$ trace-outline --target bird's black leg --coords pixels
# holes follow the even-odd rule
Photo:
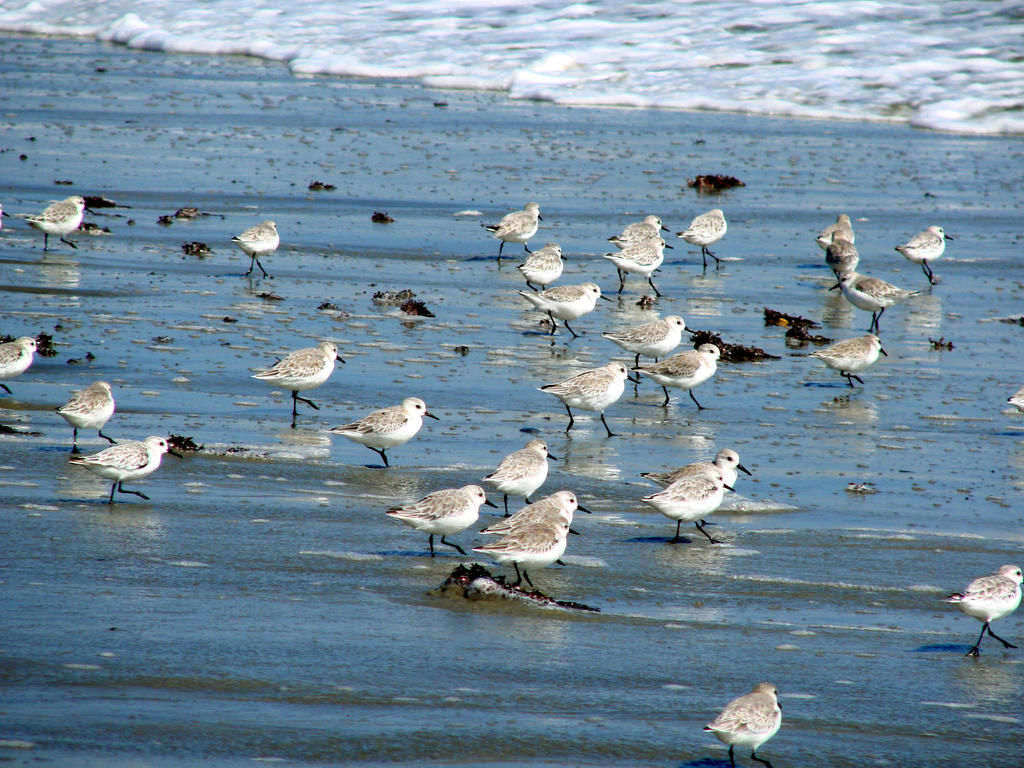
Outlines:
[[[618,289],[618,293],[622,294],[621,293],[624,288],[624,275],[621,269],[617,267],[618,277],[619,275],[620,284]]]
[[[987,621],[983,626],[979,635],[979,637],[976,643],[970,650],[966,655],[969,656],[979,656],[980,652],[980,644],[984,636],[986,631],[989,627]]]
[[[297,392],[293,392],[293,401],[301,401],[307,404],[316,410],[320,410],[318,406],[312,401],[306,398],[297,395]],[[294,408],[294,402],[293,405]]]
[[[499,248],[498,259],[500,260],[502,256],[502,252],[505,240],[501,240],[500,243]]]
[[[110,443],[112,444],[116,444],[116,440],[108,436],[103,434],[101,430],[98,430],[98,436],[99,436],[105,439]]]
[[[603,413],[600,414],[600,419],[605,427],[607,432],[607,437],[611,437],[616,435],[610,429],[607,424]]]
[[[717,544],[722,542],[712,537],[704,528],[702,524],[703,521],[696,521],[695,525],[700,532],[708,538],[711,543]]]
[[[462,555],[466,555],[465,550],[460,546],[456,544],[447,541],[443,535],[440,539],[441,543],[454,548]]]
[[[693,394],[692,390],[693,389],[689,390],[688,389],[689,395],[693,401],[697,406],[699,410],[703,409],[703,405],[702,407],[699,402],[698,402]]]
[[[681,541],[680,532],[681,520],[677,520],[677,529],[674,538],[668,542],[673,544]]]
[[[0,383],[0,388],[2,388],[9,394],[13,394],[11,389],[6,385],[1,382]]]
[[[523,579],[524,577],[527,582],[531,588],[536,589],[531,580],[525,568],[522,571]]]
[[[430,534],[428,540],[429,545],[430,555],[433,558],[435,555],[433,540],[433,534]]]
[[[711,258],[715,259],[716,264],[716,268],[717,270],[720,264],[720,259],[712,252],[708,249],[705,249],[707,253],[707,255],[713,257]]]
[[[118,492],[124,493],[128,493],[139,496],[144,499],[149,500],[148,496],[142,492],[132,490],[124,489],[122,483],[118,482],[116,485]],[[113,488],[112,490],[111,499],[113,496]]]
[[[660,297],[661,295],[660,293],[654,284],[652,279],[649,275],[648,280],[649,284],[652,288],[656,296]]]
[[[922,267],[924,272],[928,279],[930,284],[934,285],[935,283],[932,270],[925,259],[922,263]]]
[[[548,314],[552,327],[551,331],[551,335],[555,334],[557,327],[557,322],[549,310]]]
[[[386,456],[385,451],[387,449],[378,449],[371,446],[367,446],[372,450],[379,454],[382,459],[384,463],[385,467],[389,467],[389,462]]]
[[[989,635],[998,640],[1002,643],[1005,648],[1016,648],[1018,647],[1012,644],[998,636],[993,633],[989,624],[986,624],[987,630]]]
[[[566,430],[567,434],[571,430],[574,425],[574,419],[570,409],[568,405],[563,403],[564,404],[570,420]]]
[[[576,333],[569,325],[567,320],[564,320],[563,323],[566,329],[572,334],[573,338],[578,338],[579,334]]]
[[[524,243],[524,249],[528,254],[533,252],[528,248],[528,247],[527,243]]]
[[[729,752],[729,757],[732,768],[736,768],[734,756],[734,745],[730,745]]]
[[[43,250],[44,252],[48,250],[48,234],[44,232],[44,246]]]
[[[763,764],[769,768],[773,768],[772,764],[766,759],[761,758],[756,755],[756,750],[752,751],[751,758],[752,759]]]
[[[61,236],[60,241],[77,250],[77,246],[74,242],[67,240],[65,236]]]
[[[519,570],[517,563],[513,562],[514,569],[517,575],[517,580],[512,586],[513,588],[517,587],[521,584],[522,580],[522,576]]]
[[[73,427],[73,439],[72,454],[80,452],[77,446],[77,427]]]
[[[665,397],[665,399],[662,404],[663,406],[667,406],[668,405],[670,401],[670,397],[667,389],[668,388],[663,385],[662,384]]]
[[[509,517],[508,502],[508,495],[504,493],[504,501],[505,517]]]

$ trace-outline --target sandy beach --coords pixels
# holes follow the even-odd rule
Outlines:
[[[0,659],[4,680],[0,756],[9,766],[285,765],[724,766],[727,749],[701,730],[730,699],[769,679],[781,692],[783,728],[760,752],[776,766],[1014,765],[1024,744],[1024,654],[987,639],[979,659],[963,658],[981,626],[941,598],[1005,564],[1023,561],[1024,417],[1005,402],[1024,382],[1019,360],[1024,306],[1019,185],[1024,138],[972,138],[892,126],[659,110],[573,108],[507,100],[497,93],[432,90],[402,82],[294,76],[274,61],[157,54],[66,38],[4,37],[0,162],[0,335],[52,335],[56,356],[39,357],[0,400],[0,535],[7,544],[0,586]],[[595,615],[455,600],[430,593],[462,559],[451,549],[430,559],[425,538],[382,513],[440,488],[474,483],[535,436],[559,456],[541,493],[570,488],[585,506],[561,566],[533,574],[543,592],[599,608]],[[606,411],[611,439],[594,413],[579,412],[571,434],[562,404],[536,388],[610,361],[633,359],[599,334],[669,314],[774,356],[760,363],[726,363],[694,392],[706,408],[645,381]],[[840,297],[813,237],[843,211],[852,216],[863,271],[919,293],[882,316],[883,357],[855,388],[763,321],[765,307],[809,318],[832,341],[862,335],[872,318]],[[152,498],[106,505],[109,483],[68,464],[72,430],[53,410],[97,378],[112,383],[118,409],[104,432],[127,440],[176,433],[204,446],[134,485]],[[482,227],[536,199],[544,220],[530,248],[558,241],[567,259],[560,285],[594,281],[613,299],[553,336],[522,297],[521,245],[497,262],[498,243]],[[668,545],[676,525],[638,500],[656,489],[638,475],[708,458],[729,446],[750,470],[711,521],[719,546],[683,525],[692,543]],[[377,455],[325,430],[410,396],[421,397],[438,417],[380,467]],[[289,428],[291,397],[250,378],[278,357],[325,339],[337,343],[343,363]],[[632,275],[620,295],[607,238],[652,212],[673,231],[656,283],[664,297],[642,309],[647,283]],[[72,194],[101,195],[120,205],[85,214],[109,234],[72,236],[79,248],[50,243],[18,217]],[[934,286],[893,248],[933,223],[952,235]],[[700,250],[675,237],[697,213],[723,208],[730,230],[714,248],[723,263],[702,272]],[[282,246],[261,260],[272,278],[243,277],[250,261],[229,239],[262,219],[275,219]],[[434,316],[415,318],[374,301],[375,292],[410,289]],[[686,185],[697,174],[731,174],[746,186],[703,196]],[[1024,641],[1020,612],[993,625],[1000,637]],[[494,509],[453,539],[470,550]],[[107,445],[88,430],[78,440],[87,453]],[[210,246],[205,258],[182,251],[192,241]],[[190,221],[172,217],[187,205],[204,214]]]

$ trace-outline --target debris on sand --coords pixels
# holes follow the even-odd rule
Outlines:
[[[939,339],[928,339],[932,349],[935,350],[954,350],[954,345],[952,341],[946,341],[944,337],[940,337]]]
[[[737,363],[757,361],[771,359],[781,359],[777,356],[767,353],[762,349],[757,347],[729,344],[724,342],[719,335],[710,331],[694,330],[692,334],[693,347],[696,348],[705,343],[711,343],[719,348],[721,355],[720,359],[725,362]]]
[[[191,436],[185,436],[170,434],[167,441],[171,448],[180,451],[197,452],[203,450],[203,446],[197,445]]]
[[[103,208],[130,208],[131,206],[120,204],[101,195],[97,196],[86,195],[84,198],[86,208],[92,210]]]
[[[192,241],[187,243],[183,243],[181,247],[185,254],[191,256],[196,256],[200,258],[204,258],[212,255],[212,252],[208,245],[200,241]]]
[[[821,327],[816,322],[806,318],[781,312],[768,308],[764,308],[764,322],[766,326],[780,326],[784,327],[799,326],[814,328]]]
[[[547,596],[536,590],[530,590],[507,585],[504,575],[494,576],[481,564],[475,563],[467,567],[460,564],[454,569],[441,586],[431,592],[436,595],[462,598],[470,600],[511,600],[524,605],[550,609],[554,608],[592,612],[599,612],[599,609],[574,602],[558,600]]]
[[[746,186],[745,183],[732,176],[717,174],[711,174],[709,175],[699,175],[692,179],[687,179],[687,186],[693,188],[702,193],[716,193],[726,189]]]
[[[822,344],[828,344],[832,342],[831,338],[819,335],[809,333],[806,325],[793,325],[786,330],[785,338],[788,346],[802,346],[807,343]]]
[[[375,292],[372,299],[375,304],[382,306],[400,306],[404,303],[414,298],[415,294],[411,289],[404,289],[399,291],[381,291]]]
[[[385,224],[392,223],[396,220],[385,212],[376,211],[372,214],[371,221],[375,223],[380,223]]]
[[[38,354],[44,357],[55,357],[57,352],[53,344],[53,337],[45,332],[41,332],[36,338],[37,346],[37,354]]]
[[[406,314],[413,316],[424,317],[435,317],[434,313],[429,310],[423,302],[414,299],[410,299],[399,306],[400,310]]]
[[[157,223],[164,226],[168,226],[172,224],[175,219],[186,220],[193,220],[203,216],[218,216],[223,219],[225,217],[221,214],[213,214],[202,211],[196,207],[192,206],[186,206],[178,209],[173,215],[162,215],[158,217]]]
[[[90,221],[83,221],[79,227],[79,231],[86,235],[93,236],[111,235],[111,230],[107,227],[102,227]]]
[[[315,180],[308,185],[308,190],[313,192],[332,191],[336,189],[335,185],[321,181]]]

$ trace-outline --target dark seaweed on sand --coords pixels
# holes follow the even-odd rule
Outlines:
[[[197,452],[203,450],[204,446],[196,444],[194,440],[191,436],[186,436],[170,434],[168,438],[168,443],[172,449],[183,451]]]
[[[423,302],[413,299],[409,299],[400,306],[400,310],[409,315],[424,317],[435,317],[434,313],[429,310]]]
[[[696,348],[705,343],[711,343],[718,347],[721,353],[721,360],[725,362],[737,363],[773,359],[780,359],[779,357],[768,353],[759,347],[729,344],[723,341],[719,335],[711,331],[695,330],[692,334],[693,347]]]
[[[107,198],[101,195],[95,196],[89,194],[84,197],[86,209],[93,210],[103,208],[130,208],[131,206],[118,203]]]
[[[497,598],[510,599],[529,605],[541,607],[555,607],[599,613],[599,609],[575,602],[554,599],[535,589],[528,589],[508,585],[504,575],[494,576],[481,564],[475,563],[468,566],[458,565],[434,593],[468,599],[493,599]]]
[[[770,326],[799,326],[815,328],[820,327],[818,323],[809,319],[799,316],[785,313],[768,308],[764,308],[764,324]]]
[[[212,255],[212,252],[208,245],[200,241],[191,241],[181,245],[182,250],[186,255],[195,256],[202,258]]]
[[[745,183],[735,177],[721,174],[710,174],[708,175],[699,175],[692,179],[687,179],[687,186],[703,193],[714,193],[735,187],[741,187],[746,186]]]

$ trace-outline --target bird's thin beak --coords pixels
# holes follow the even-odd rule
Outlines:
[[[581,505],[577,504],[577,509],[586,513],[591,514],[591,511]]]
[[[947,240],[953,241],[955,239],[953,238],[947,234],[944,233],[943,237]]]
[[[632,377],[627,375],[627,380],[635,384],[639,384],[641,382],[640,381],[639,377],[635,378]]]
[[[336,356],[336,359],[337,361],[343,363],[341,364],[345,364],[346,361],[342,358],[340,356]]]
[[[668,228],[663,225],[660,227],[660,231],[670,232],[670,230]]]
[[[887,352],[882,348],[879,349],[879,350],[882,355],[888,356]]]
[[[485,499],[483,503],[488,506],[493,508],[497,508],[497,505],[488,500]]]
[[[828,290],[831,291],[836,290],[840,288],[840,283],[837,282],[835,285],[831,286]]]
[[[674,247],[667,243],[665,243],[664,248],[669,249],[674,249]]]
[[[548,452],[547,457],[548,459],[555,460],[560,460],[559,458],[549,453]]]
[[[431,418],[435,420],[439,420],[439,418],[433,414],[425,411],[423,416]]]
[[[602,299],[610,302],[613,300],[607,296],[603,294],[601,294],[600,297]]]
[[[752,473],[746,468],[741,464],[737,464],[737,468],[745,473],[749,476],[752,476]]]
[[[543,221],[543,219],[538,213],[538,219],[539,221]]]
[[[726,484],[723,484],[723,487],[728,490],[734,492],[734,488]]]
[[[568,530],[569,533],[572,534],[577,535],[581,535],[579,532],[574,529],[572,529],[571,526]]]

